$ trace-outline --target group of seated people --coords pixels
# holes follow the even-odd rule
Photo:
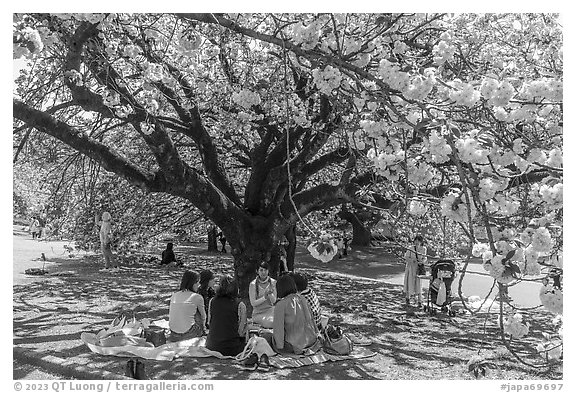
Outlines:
[[[239,299],[238,283],[229,274],[220,277],[218,286],[214,290],[215,282],[214,275],[208,269],[199,273],[187,270],[183,275],[179,291],[173,294],[170,301],[169,322],[172,337],[177,340],[203,336],[208,328],[206,347],[225,355],[234,356],[242,352],[246,344],[247,332],[250,326],[246,304]],[[256,325],[273,330],[267,339],[275,352],[300,354],[317,343],[321,324],[320,306],[318,298],[313,290],[307,287],[307,279],[303,274],[290,272],[282,275],[276,280],[269,276],[269,266],[265,261],[259,264],[257,277],[249,284],[249,297],[252,308],[252,322]]]

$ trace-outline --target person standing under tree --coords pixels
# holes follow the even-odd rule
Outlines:
[[[117,261],[114,257],[111,250],[112,233],[111,220],[111,216],[109,212],[104,212],[102,215],[102,221],[98,220],[98,216],[96,213],[95,220],[96,224],[100,226],[99,236],[100,238],[101,248],[105,261],[105,267],[99,271],[103,272],[110,271],[115,272],[119,272],[119,267]]]
[[[420,235],[416,235],[413,241],[414,246],[407,250],[404,257],[406,262],[404,282],[404,286],[403,291],[406,297],[406,306],[410,305],[410,298],[417,295],[418,307],[421,307],[422,303],[422,295],[420,279],[418,277],[418,265],[424,265],[427,261],[427,249],[424,245],[424,238]]]
[[[222,246],[222,250],[221,251],[222,253],[226,253],[226,246],[225,248],[226,242],[226,238],[223,234],[223,232],[221,232],[217,235],[219,236],[219,240]]]

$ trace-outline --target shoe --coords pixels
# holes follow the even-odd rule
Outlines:
[[[257,354],[253,353],[250,356],[242,362],[242,368],[247,371],[253,371],[257,369],[258,367],[258,358]]]
[[[267,355],[265,354],[263,354],[260,359],[258,364],[258,368],[262,371],[265,371],[263,372],[269,371],[270,367],[269,359]]]

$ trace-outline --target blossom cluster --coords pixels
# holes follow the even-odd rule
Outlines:
[[[400,70],[399,65],[391,62],[386,59],[382,59],[379,64],[378,73],[384,82],[393,89],[403,92],[410,88],[410,77],[408,73]]]
[[[435,171],[434,171],[432,166],[431,166],[425,162],[418,163],[413,159],[409,159],[407,167],[408,177],[408,181],[416,185],[424,185],[433,179]]]
[[[316,23],[312,23],[306,27],[303,22],[299,22],[293,26],[293,40],[296,45],[301,45],[303,50],[310,50],[315,48],[318,43],[320,36],[320,30]]]
[[[546,165],[555,168],[561,168],[563,163],[563,154],[561,149],[559,148],[554,148],[548,152],[548,157],[546,161]]]
[[[21,32],[24,38],[28,44],[27,46],[31,53],[36,54],[34,53],[39,53],[44,49],[44,45],[40,36],[40,34],[37,30],[30,27],[25,27]]]
[[[450,193],[443,197],[440,203],[441,214],[447,218],[457,222],[466,223],[468,222],[468,209],[467,205],[464,200],[464,196],[454,193]],[[474,218],[476,214],[476,209],[471,203],[470,208],[470,214],[471,218]]]
[[[74,19],[75,19],[79,21],[86,21],[92,24],[96,24],[101,22],[102,21],[106,18],[106,14],[102,13],[77,13],[73,14]]]
[[[260,95],[256,92],[251,91],[247,89],[243,89],[240,91],[232,94],[232,98],[233,102],[242,107],[248,109],[255,105],[260,105],[261,101]]]
[[[500,283],[504,284],[508,284],[515,280],[512,275],[512,271],[509,269],[507,267],[503,261],[505,256],[499,253],[495,255],[490,251],[486,251],[483,255],[483,259],[484,261],[483,266],[485,270],[489,272],[490,275]]]
[[[540,292],[540,300],[545,309],[553,313],[558,314],[563,314],[563,292],[561,289],[553,287],[553,286],[549,284],[541,287]]]
[[[421,76],[417,76],[411,79],[410,84],[406,89],[402,91],[404,95],[407,99],[416,100],[424,100],[432,90],[436,83],[435,77],[432,71],[424,78]]]
[[[104,106],[105,105],[109,107],[113,107],[116,106],[120,104],[120,96],[118,92],[109,90],[105,90],[103,94],[102,94]]]
[[[314,69],[312,73],[316,87],[323,93],[329,95],[333,92],[333,90],[339,87],[342,80],[342,75],[339,69],[335,68],[328,64],[323,70],[318,69]]]
[[[199,49],[202,43],[202,39],[200,35],[196,33],[189,34],[180,36],[178,41],[180,46],[182,49],[183,53],[189,53]]]
[[[509,216],[513,215],[517,213],[520,207],[520,202],[513,196],[506,196],[501,194],[497,194],[493,199],[489,200],[486,204],[487,211],[492,214],[497,214],[505,216]]]
[[[453,43],[453,35],[449,32],[443,32],[440,36],[440,40],[438,44],[434,45],[433,49],[434,61],[436,64],[441,65],[447,61],[452,60],[454,55],[456,51],[456,47]]]
[[[516,313],[511,317],[509,317],[504,320],[504,333],[509,334],[514,338],[521,338],[528,334],[529,328],[529,323],[523,324],[522,321],[523,317],[520,313]]]
[[[143,67],[144,67],[143,76],[146,81],[153,82],[157,82],[162,80],[164,76],[164,70],[163,66],[159,64],[146,62]]]
[[[501,180],[497,178],[491,177],[485,177],[480,180],[479,185],[479,196],[481,201],[486,201],[495,197],[497,192],[505,190],[509,182],[505,179],[506,180]]]
[[[510,100],[512,99],[516,92],[511,83],[506,80],[499,82],[495,79],[491,77],[485,77],[481,83],[480,92],[483,98],[486,99],[489,104],[495,107],[504,107],[509,104]],[[507,119],[506,114],[502,112],[501,108],[499,114],[502,119]]]
[[[409,48],[407,44],[406,45],[403,41],[397,40],[394,42],[393,53],[402,54],[404,54],[408,49]]]
[[[158,114],[159,108],[160,110],[160,105],[154,94],[148,93],[144,93],[146,94],[142,94],[137,97],[139,103],[150,113],[155,115]]]
[[[541,343],[537,344],[536,349],[544,359],[553,360],[559,360],[563,353],[563,346],[560,340],[556,340],[554,341],[548,341]]]
[[[445,138],[438,134],[437,130],[432,130],[428,138],[427,142],[425,142],[425,147],[431,155],[431,158],[434,163],[443,163],[449,160],[449,156],[452,152],[452,148],[448,144]]]
[[[538,190],[540,198],[547,204],[548,204],[550,208],[558,208],[562,207],[563,203],[563,183],[557,183],[551,186],[547,184],[542,184]]]
[[[448,94],[449,98],[458,105],[464,105],[462,106],[472,107],[479,101],[480,97],[480,92],[476,90],[472,84],[464,82],[458,79],[456,79],[448,84],[453,87],[451,88]]]
[[[558,80],[550,79],[541,79],[524,83],[520,91],[520,97],[529,100],[533,100],[546,99],[554,101],[561,101],[563,98],[563,82]]]
[[[538,252],[544,254],[548,254],[552,251],[553,243],[552,237],[548,229],[544,227],[540,227],[534,231],[533,236],[532,234],[531,244],[535,252]]]
[[[326,263],[333,259],[339,249],[333,238],[326,234],[322,234],[318,240],[311,242],[307,249],[314,258],[323,262]]]
[[[367,156],[373,163],[375,167],[379,174],[386,178],[390,180],[399,180],[399,172],[401,168],[398,164],[403,161],[404,157],[404,150],[398,150],[390,153],[383,151],[377,154],[375,150],[372,148],[368,150]]]
[[[478,257],[482,256],[485,252],[489,251],[490,249],[489,245],[485,243],[475,243],[473,246],[472,250],[472,254],[474,257]]]
[[[409,209],[409,214],[414,215],[412,216],[420,217],[427,213],[427,209],[426,205],[423,201],[415,199],[410,200]]]
[[[530,245],[524,249],[524,256],[525,262],[522,268],[522,273],[529,276],[536,276],[541,274],[542,268],[538,261],[540,256],[539,252],[535,251],[533,246]]]
[[[372,139],[376,139],[382,136],[387,128],[388,128],[388,124],[384,121],[378,121],[378,122],[370,120],[362,120],[358,123],[362,129],[367,137]]]
[[[487,158],[490,151],[486,149],[483,149],[478,140],[474,138],[470,137],[466,137],[457,139],[455,143],[459,156],[461,160],[467,163],[478,164],[483,164],[488,163]]]
[[[128,57],[132,59],[134,59],[139,56],[142,52],[142,49],[138,46],[131,44],[127,45],[123,48],[123,56]]]
[[[133,108],[129,106],[119,106],[115,108],[115,112],[117,116],[121,118],[126,118],[127,116],[135,112],[134,111]]]

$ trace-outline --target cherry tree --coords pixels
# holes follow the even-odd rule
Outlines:
[[[33,14],[16,16],[14,24],[14,56],[30,59],[30,69],[19,79],[13,103],[15,127],[51,135],[147,192],[166,193],[188,200],[222,229],[232,248],[236,274],[244,291],[260,260],[271,260],[285,234],[312,212],[346,203],[356,203],[376,184],[385,191],[379,196],[403,215],[418,217],[433,212],[467,234],[469,254],[479,257],[501,291],[524,280],[545,280],[540,299],[551,316],[562,315],[562,161],[563,91],[562,32],[558,14]],[[501,301],[499,318],[503,338],[522,338],[528,331],[520,310],[509,316]],[[330,236],[321,236],[308,247],[314,256],[327,261],[336,253]],[[561,340],[551,337],[539,350],[545,359],[560,357]],[[469,259],[464,260],[461,279],[465,277]]]

